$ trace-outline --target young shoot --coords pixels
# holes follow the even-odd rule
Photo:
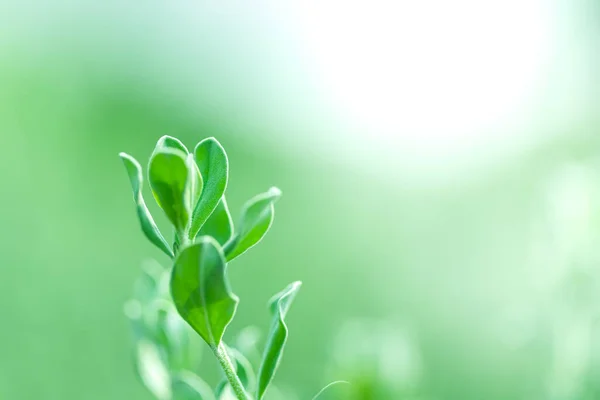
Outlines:
[[[300,287],[301,282],[293,282],[269,301],[272,321],[261,362],[256,370],[242,351],[226,344],[223,337],[235,315],[240,299],[234,294],[227,276],[227,264],[259,243],[271,227],[274,217],[274,205],[281,196],[281,191],[274,187],[248,200],[242,208],[240,221],[233,224],[226,199],[229,165],[226,151],[214,137],[204,139],[190,152],[182,142],[173,137],[163,136],[157,143],[150,157],[147,170],[148,184],[158,205],[164,212],[174,231],[173,242],[166,240],[147,207],[142,193],[143,183],[142,167],[136,159],[125,153],[120,154],[130,180],[141,230],[150,242],[168,256],[170,265],[167,269],[154,262],[147,263],[136,285],[134,298],[126,304],[125,311],[133,326],[138,376],[157,400],[262,400],[269,388],[281,361],[288,334],[285,317]],[[213,389],[198,375],[202,346],[200,342],[205,342],[223,371],[224,380]]]

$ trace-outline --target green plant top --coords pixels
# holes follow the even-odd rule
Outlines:
[[[189,400],[262,399],[270,385],[280,363],[289,332],[284,319],[301,283],[295,282],[273,297],[269,304],[273,319],[257,377],[251,364],[242,352],[226,345],[223,337],[236,312],[239,300],[232,290],[227,277],[227,264],[247,251],[261,241],[271,227],[274,217],[274,204],[281,196],[281,190],[273,187],[247,201],[243,206],[239,223],[233,224],[225,196],[229,174],[229,163],[225,150],[215,138],[207,138],[199,142],[191,153],[179,139],[164,135],[158,141],[150,157],[147,173],[149,185],[153,196],[173,227],[174,238],[171,244],[165,239],[147,207],[142,194],[143,174],[141,164],[126,152],[120,154],[130,180],[139,223],[146,238],[171,259],[171,267],[163,268],[156,264],[146,268],[136,287],[135,297],[126,305],[126,312],[133,325],[138,373],[142,381],[158,400]],[[197,374],[199,349],[194,343],[200,337],[211,349],[224,373],[224,380],[214,391]]]

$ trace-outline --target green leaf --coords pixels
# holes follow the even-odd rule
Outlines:
[[[217,206],[224,194],[227,186],[228,176],[228,159],[225,151],[219,142],[215,138],[211,137],[201,141],[196,147],[194,152],[197,165],[204,180],[204,185],[202,193],[199,200],[195,206],[193,213],[191,227],[189,234],[190,239],[194,238]]]
[[[210,346],[215,347],[219,345],[227,325],[231,322],[237,308],[238,298],[232,293],[225,274],[226,265],[222,250],[218,243],[212,237],[202,236],[195,243],[181,250],[174,264],[171,281],[171,291],[174,302],[179,313],[190,325]]]
[[[264,395],[276,372],[281,360],[283,354],[283,350],[288,336],[288,329],[285,323],[284,319],[292,302],[301,286],[301,282],[294,282],[286,287],[284,290],[274,296],[269,303],[269,308],[273,316],[273,320],[263,357],[258,376],[258,382],[257,399],[260,400]]]
[[[274,217],[274,204],[281,196],[281,192],[277,187],[272,187],[266,192],[258,195],[248,201],[244,206],[242,212],[241,222],[238,228],[238,233],[223,247],[228,261],[232,260],[260,242],[271,227]]]
[[[173,375],[172,382],[173,400],[215,400],[215,397],[209,385],[199,377],[193,373],[186,371]]]
[[[137,371],[139,376],[144,384],[158,400],[171,400],[171,387],[170,377],[167,369],[163,362],[156,346],[148,340],[142,339],[137,342]]]
[[[203,180],[199,170],[195,162],[193,154],[190,154],[186,146],[177,138],[165,135],[158,140],[152,155],[165,149],[169,149],[183,152],[187,156],[188,170],[196,172],[189,174],[190,183],[189,184],[190,190],[189,189],[190,199],[190,205],[195,205],[199,198],[203,185]]]
[[[232,236],[234,227],[225,197],[224,195],[218,204],[216,208],[202,227],[198,235],[201,236],[210,236],[216,239],[219,244],[224,245]]]
[[[120,153],[119,155],[125,165],[130,181],[132,187],[134,200],[136,204],[138,217],[143,232],[148,239],[156,246],[171,258],[173,258],[174,254],[154,221],[146,205],[142,195],[142,187],[143,179],[141,166],[133,157],[125,153]]]
[[[188,224],[190,212],[189,177],[189,173],[188,166],[185,154],[179,150],[169,149],[160,149],[153,154],[149,164],[149,180],[155,197],[159,205],[165,212],[167,216],[176,228],[178,232],[184,232]]]

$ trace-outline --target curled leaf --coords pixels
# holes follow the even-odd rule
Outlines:
[[[195,205],[193,212],[191,226],[189,234],[190,239],[194,238],[217,206],[224,194],[227,186],[228,176],[228,159],[225,151],[219,142],[215,138],[211,137],[201,141],[196,147],[194,151],[196,163],[204,180],[204,185],[202,193],[198,201]]]
[[[241,221],[238,229],[238,233],[223,247],[228,261],[230,261],[242,254],[262,240],[262,239],[271,227],[274,217],[274,204],[281,196],[281,190],[273,186],[266,192],[258,195],[248,201],[243,207]]]
[[[138,216],[142,230],[145,235],[153,244],[170,257],[173,258],[173,252],[154,221],[146,205],[142,195],[142,186],[143,182],[142,169],[139,163],[131,156],[125,153],[120,153],[119,155],[123,162],[127,171],[132,188]]]
[[[301,286],[301,282],[294,282],[286,287],[284,290],[274,296],[269,303],[269,308],[273,316],[273,320],[263,357],[258,376],[258,387],[256,399],[262,399],[278,368],[281,360],[288,335],[288,329],[284,320],[290,306]]]
[[[231,291],[228,281],[225,275],[225,260],[219,244],[211,237],[203,236],[193,244],[181,250],[175,261],[172,273],[171,284],[171,292],[176,307],[179,313],[198,334],[212,347],[217,347],[220,343],[225,330],[235,314],[239,300]]]
[[[210,236],[216,239],[219,244],[224,245],[231,237],[233,233],[233,224],[225,197],[223,196],[215,209],[202,227],[199,233],[200,236]]]
[[[187,226],[190,213],[189,176],[188,166],[185,154],[179,150],[169,149],[159,149],[153,155],[149,164],[149,181],[155,197],[159,205],[165,212],[167,216],[179,232],[184,232]]]

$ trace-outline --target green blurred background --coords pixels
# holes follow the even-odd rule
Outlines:
[[[307,400],[331,379],[349,379],[354,388],[330,392],[329,398],[380,399],[600,399],[600,250],[600,6],[596,0],[537,0],[429,2],[346,2],[324,1],[190,2],[0,2],[0,171],[2,179],[0,259],[3,273],[0,282],[0,397],[4,399],[151,399],[134,375],[129,328],[122,311],[144,258],[168,261],[140,235],[129,186],[117,152],[126,151],[145,163],[157,139],[165,133],[181,138],[189,147],[208,135],[217,137],[228,151],[231,167],[228,197],[235,218],[244,200],[274,184],[283,189],[275,224],[264,242],[231,266],[232,286],[242,301],[232,332],[251,324],[266,329],[269,317],[265,305],[270,296],[295,279],[305,283],[289,316],[291,337],[276,384]],[[205,375],[214,383],[217,367],[208,361]],[[151,209],[163,227],[166,221],[153,203]]]

